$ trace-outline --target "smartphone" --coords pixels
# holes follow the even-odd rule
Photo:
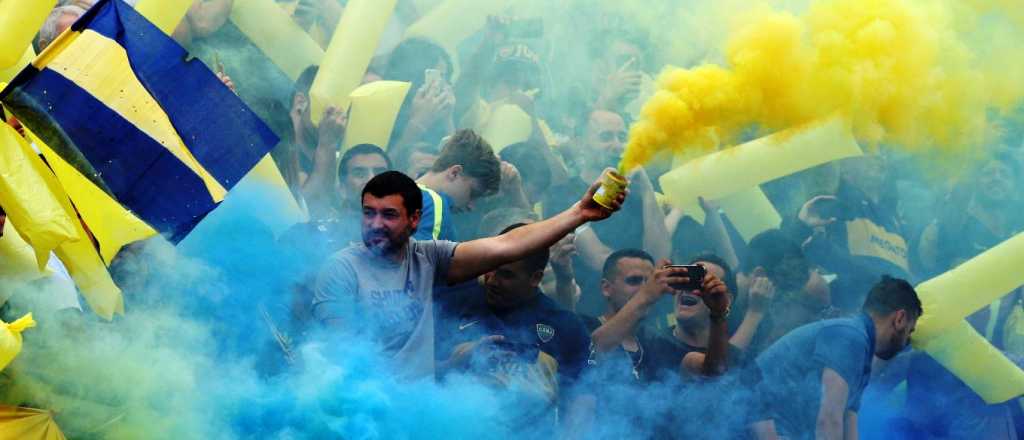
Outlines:
[[[433,85],[441,83],[443,80],[440,70],[429,68],[431,69],[425,69],[424,74],[424,84],[428,87],[432,87]]]
[[[527,19],[516,19],[508,23],[506,30],[508,37],[513,38],[527,39],[540,38],[544,37],[544,24],[542,18],[529,18]]]
[[[670,286],[674,289],[688,292],[701,289],[704,277],[706,276],[706,269],[700,265],[669,265],[665,268],[682,268],[686,270],[687,276],[689,279],[689,283],[679,284],[673,284]]]

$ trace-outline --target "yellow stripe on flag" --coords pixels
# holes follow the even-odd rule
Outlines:
[[[63,243],[79,239],[85,235],[77,235],[75,225],[77,219],[66,195],[54,176],[24,138],[20,135],[8,124],[0,122],[0,204],[21,235],[34,248],[39,271],[44,270],[51,252]]]
[[[46,68],[61,75],[77,85],[166,148],[190,169],[202,178],[214,201],[223,201],[227,191],[193,156],[177,133],[169,119],[159,105],[145,89],[134,74],[125,51],[118,43],[90,29],[80,33],[67,33],[54,44],[63,46],[65,50],[53,52],[48,48],[36,63],[36,68]]]
[[[128,244],[155,236],[158,232],[130,212],[84,176],[30,132],[29,136],[43,154],[64,189],[99,244],[101,256],[108,266],[122,247]]]

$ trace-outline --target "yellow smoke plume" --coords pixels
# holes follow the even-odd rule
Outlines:
[[[1012,42],[1021,40],[1021,27],[1011,22],[1023,17],[1021,4],[991,0],[975,0],[971,2],[890,0],[815,0],[800,14],[764,8],[735,15],[723,56],[725,66],[706,64],[690,69],[668,67],[659,77],[658,90],[644,106],[640,119],[633,125],[621,168],[627,170],[645,163],[662,150],[708,149],[735,141],[744,130],[775,131],[838,114],[848,118],[859,141],[870,146],[885,142],[914,151],[938,149],[963,152],[984,141],[989,125],[987,112],[994,109],[1005,111],[1020,102],[1024,91],[1013,75],[1021,71],[1021,50]],[[995,44],[980,34],[997,37],[1004,44]]]

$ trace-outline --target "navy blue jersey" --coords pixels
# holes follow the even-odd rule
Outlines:
[[[421,186],[422,200],[421,219],[418,227],[413,236],[416,240],[425,241],[430,240],[457,241],[452,212],[452,199],[443,193]]]

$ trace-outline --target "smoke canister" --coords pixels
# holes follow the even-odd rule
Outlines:
[[[600,188],[594,193],[593,200],[598,204],[608,209],[612,209],[613,201],[624,191],[628,184],[626,178],[614,170],[607,170],[603,175]]]

